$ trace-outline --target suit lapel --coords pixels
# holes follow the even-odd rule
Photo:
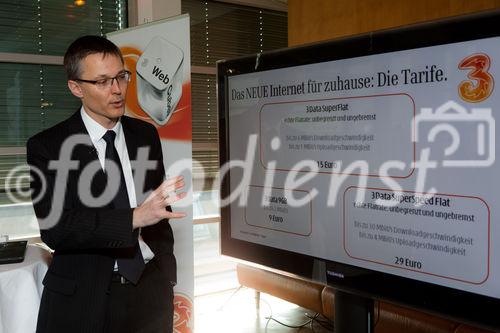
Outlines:
[[[136,179],[135,174],[136,168],[134,167],[134,163],[138,163],[137,159],[138,153],[139,148],[149,146],[151,145],[146,141],[144,139],[134,126],[129,117],[125,116],[122,116],[121,121],[125,139],[130,162],[132,167],[132,174],[134,182],[137,204],[142,203],[146,198],[146,193],[144,193],[145,188],[144,180],[146,183],[148,178],[141,180],[141,184],[138,183],[139,179]]]
[[[137,154],[140,143],[140,137],[132,127],[128,117],[126,116],[122,116],[121,119],[122,128],[124,135],[125,140],[130,162],[132,173],[132,178],[133,178],[136,197],[136,201],[138,205],[144,200],[142,192],[143,190],[135,176],[136,175],[135,170],[134,164],[137,159]]]
[[[73,150],[72,159],[79,160],[80,164],[78,170],[78,175],[80,175],[87,166],[92,162],[99,163],[97,151],[93,145],[88,132],[81,117],[80,109],[69,118],[69,124],[68,128],[70,132],[69,135],[85,135],[88,141],[83,144],[76,145]],[[107,180],[102,168],[98,167],[95,175],[90,183],[91,185],[91,192],[93,196],[97,197],[104,191]]]
[[[79,110],[69,118],[69,124],[68,128],[70,132],[68,136],[81,134],[86,135],[87,140],[84,144],[80,144],[74,147],[73,152],[73,156],[80,161],[82,167],[93,161],[98,159],[97,152],[93,145],[87,130],[86,129],[80,114],[80,110]]]
[[[122,116],[122,120],[121,121],[127,148],[128,153],[130,161],[132,161],[136,160],[139,141],[139,139],[135,132],[131,127],[127,117],[126,116]]]

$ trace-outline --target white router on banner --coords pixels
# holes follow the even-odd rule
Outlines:
[[[136,68],[137,76],[137,93],[139,105],[157,124],[162,125],[167,123],[178,103],[182,94],[182,66],[184,58],[183,51],[177,46],[161,37],[155,36],[150,42],[143,53],[138,60]]]

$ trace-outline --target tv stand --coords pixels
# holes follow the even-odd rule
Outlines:
[[[374,303],[372,299],[364,297],[347,292],[336,290],[335,293],[335,305],[334,328],[334,333],[374,333],[374,320],[373,322]]]
[[[332,287],[321,284],[296,276],[292,276],[263,268],[258,268],[254,266],[238,263],[236,271],[239,283],[244,286],[255,290],[257,294],[262,292],[298,305],[309,310],[323,315],[330,320],[334,322],[336,303],[335,295],[336,289]],[[490,330],[485,330],[472,326],[413,309],[404,307],[383,301],[374,300],[374,319],[375,333],[416,333],[429,332],[452,333],[494,333]]]

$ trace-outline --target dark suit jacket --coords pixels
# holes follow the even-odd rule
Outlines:
[[[112,204],[95,207],[89,207],[84,204],[78,194],[78,184],[81,173],[88,164],[98,160],[97,153],[92,144],[80,115],[79,110],[68,119],[30,138],[27,144],[27,160],[30,167],[38,168],[45,177],[46,187],[40,199],[36,199],[45,186],[33,170],[31,184],[35,213],[39,219],[47,217],[56,200],[63,200],[63,210],[57,221],[48,221],[55,226],[45,230],[41,224],[41,238],[51,248],[55,250],[53,260],[43,281],[45,286],[40,309],[37,332],[102,332],[106,313],[107,293],[116,258],[122,256],[126,256],[137,243],[137,234],[132,231],[132,209],[113,209]],[[159,186],[164,179],[164,170],[161,145],[156,129],[150,124],[136,119],[123,116],[121,120],[131,163],[135,160],[139,147],[149,147],[149,160],[157,161],[157,167],[147,172],[143,189],[134,177],[138,204],[142,203],[149,192]],[[141,235],[155,255],[150,264],[157,265],[164,277],[164,283],[176,282],[176,265],[173,253],[173,234],[167,219],[152,226],[142,228]],[[88,138],[87,144],[80,144],[72,150],[72,160],[79,161],[78,169],[70,170],[68,178],[65,182],[65,191],[63,197],[55,197],[54,192],[57,173],[49,167],[49,161],[58,160],[61,148],[66,139],[74,134],[86,134]],[[83,182],[96,198],[101,194],[106,183],[105,175],[100,169],[90,184]]]

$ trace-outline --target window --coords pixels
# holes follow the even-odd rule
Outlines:
[[[0,235],[8,235],[12,238],[21,238],[39,235],[38,226],[29,197],[29,181],[25,153],[25,143],[30,136],[63,120],[76,111],[80,103],[67,89],[66,80],[62,65],[62,57],[69,43],[80,35],[93,34],[101,35],[126,27],[126,16],[127,2],[123,0],[101,0],[85,1],[85,5],[77,6],[74,1],[51,0],[26,1],[10,0],[0,0],[0,197]]]
[[[192,73],[191,78],[193,123],[193,179],[194,189],[193,206],[194,224],[193,228],[195,289],[195,295],[199,295],[237,287],[235,263],[220,256],[219,241],[219,226],[216,222],[220,222],[218,182],[219,163],[218,154],[218,122],[216,98],[216,69],[215,65],[217,60],[251,54],[287,46],[287,14],[283,12],[267,10],[212,1],[182,0],[182,13],[190,13],[191,27],[191,55]]]
[[[182,13],[190,13],[191,25],[192,101],[193,119],[193,159],[197,161],[201,167],[193,167],[193,174],[195,191],[202,191],[214,188],[213,184],[217,181],[217,176],[219,167],[218,152],[218,121],[216,99],[216,70],[215,65],[217,60],[231,58],[286,47],[287,43],[287,13],[214,1],[182,0]]]

